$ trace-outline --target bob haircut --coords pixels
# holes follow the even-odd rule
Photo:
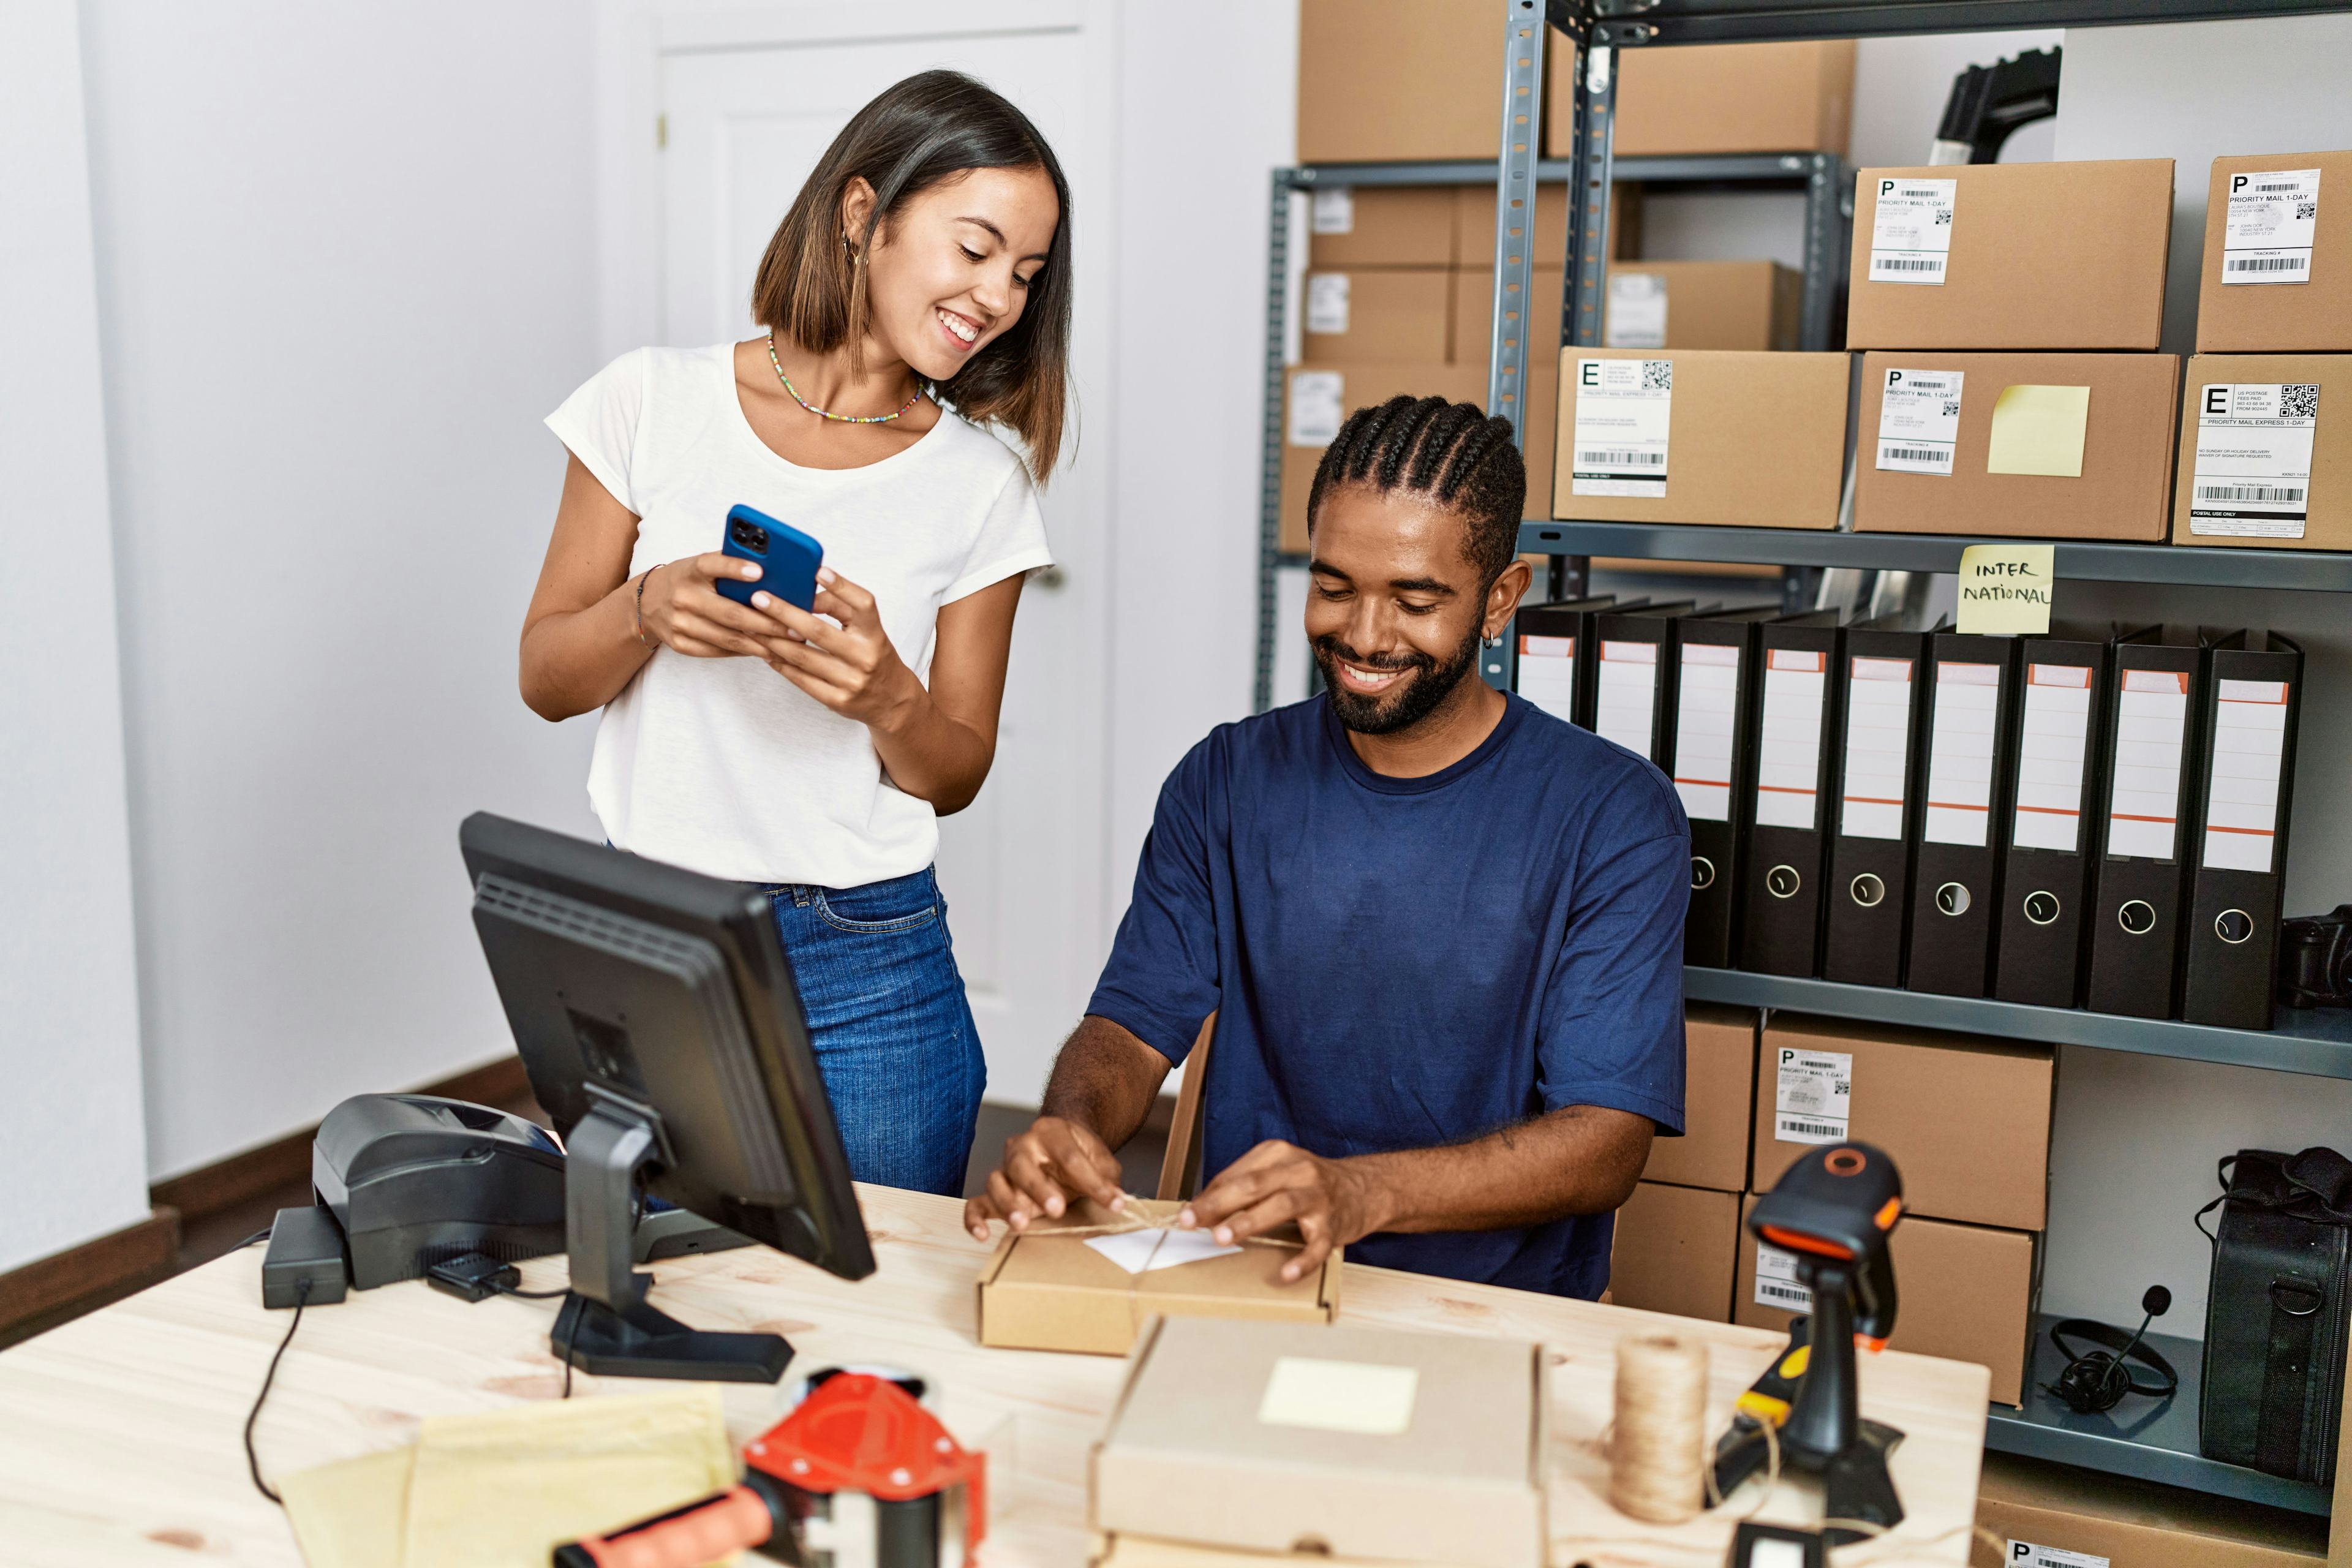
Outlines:
[[[753,318],[809,353],[826,353],[847,344],[856,356],[870,324],[865,270],[853,260],[870,247],[882,226],[919,194],[978,168],[1038,169],[1049,177],[1059,205],[1058,219],[1045,263],[1030,281],[1024,313],[1014,326],[982,349],[946,383],[923,386],[969,420],[1001,423],[1021,437],[1033,475],[1043,484],[1058,458],[1066,417],[1071,290],[1070,197],[1066,180],[1050,147],[1033,123],[1003,97],[967,75],[940,68],[912,76],[887,89],[853,116],[817,163],[771,240],[755,275],[751,300]],[[863,178],[877,195],[865,232],[851,244],[840,232],[845,198],[853,180]]]

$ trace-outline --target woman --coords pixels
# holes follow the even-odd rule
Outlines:
[[[547,420],[572,455],[552,538],[521,637],[520,689],[531,710],[551,721],[604,707],[589,780],[591,802],[615,847],[704,873],[759,884],[769,895],[856,1177],[960,1194],[985,1070],[932,869],[938,817],[971,803],[991,767],[1015,610],[1025,573],[1052,564],[1031,479],[1045,479],[1062,442],[1070,298],[1067,186],[1053,153],[1030,121],[1002,97],[961,74],[936,70],[899,82],[857,113],[820,161],[766,249],[752,290],[762,337],[702,350],[640,349],[606,366]],[[825,555],[812,614],[755,589],[747,608],[715,591],[721,576],[757,580],[758,567],[719,552],[725,515],[742,502],[817,538]],[[981,424],[1004,426],[1026,449],[1025,462]]]

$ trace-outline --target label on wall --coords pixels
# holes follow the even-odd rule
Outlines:
[[[1312,233],[1340,235],[1353,233],[1353,213],[1352,192],[1349,186],[1315,189],[1310,197],[1310,228]]]
[[[2110,1559],[2105,1556],[2012,1540],[2007,1540],[2003,1568],[2111,1568]]]
[[[1775,1136],[1777,1141],[1810,1144],[1837,1142],[1846,1140],[1852,1093],[1852,1054],[1782,1047],[1778,1052]]]
[[[2221,281],[2225,284],[2302,284],[2310,279],[2321,170],[2317,168],[2232,174],[2228,195]]]
[[[1663,274],[1612,271],[1609,279],[1602,346],[1613,348],[1665,348],[1668,298],[1666,282]]]
[[[1338,371],[1296,371],[1290,375],[1287,441],[1289,445],[1321,447],[1335,440],[1344,419],[1344,376]]]
[[[1350,277],[1346,273],[1311,273],[1307,277],[1306,331],[1314,333],[1346,333],[1349,329]]]
[[[2208,384],[2201,389],[2192,483],[2190,532],[2199,535],[2301,539],[2305,532],[2312,458],[2320,388],[2316,384]]]
[[[1957,181],[1953,179],[1881,178],[1878,186],[1874,216],[1868,280],[1940,286],[1944,279],[1954,220]]]
[[[1662,499],[1666,495],[1668,441],[1670,431],[1673,361],[1578,359],[1576,364],[1571,491],[1572,495]]]
[[[1801,1312],[1811,1311],[1811,1292],[1797,1280],[1798,1257],[1792,1252],[1759,1243],[1753,1286],[1755,1305],[1769,1308],[1783,1308]]]
[[[1885,378],[1875,463],[1876,468],[1948,477],[1952,474],[1965,373],[1889,369]]]

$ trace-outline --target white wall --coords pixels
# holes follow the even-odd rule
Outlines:
[[[33,0],[0,10],[0,184],[11,209],[0,230],[0,417],[8,454],[8,608],[0,624],[0,819],[9,825],[0,866],[0,1064],[11,1128],[0,1143],[0,1271],[143,1219],[147,1212],[131,871],[111,546],[79,37],[73,0]]]
[[[312,1122],[345,1095],[427,1082],[511,1049],[471,928],[455,830],[465,813],[483,806],[583,831],[586,721],[550,729],[515,696],[515,641],[561,484],[562,451],[538,420],[595,366],[590,13],[561,0],[478,5],[446,0],[392,8],[88,0],[81,11],[117,560],[152,1174],[169,1175]]]

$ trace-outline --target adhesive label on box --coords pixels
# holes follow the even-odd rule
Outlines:
[[[1944,280],[1954,221],[1957,179],[1881,178],[1878,184],[1874,214],[1868,280],[1941,286]]]
[[[1612,272],[1609,280],[1602,346],[1613,348],[1665,348],[1668,297],[1666,282],[1662,274],[1637,272]]]
[[[1339,371],[1296,371],[1289,376],[1288,445],[1321,447],[1335,440],[1343,422],[1344,377]]]
[[[2011,1539],[2007,1541],[2004,1568],[2111,1568],[2110,1559],[2105,1556],[2032,1543]]]
[[[1346,333],[1349,329],[1350,277],[1346,273],[1310,273],[1306,279],[1306,331],[1315,333]]]
[[[1811,1292],[1797,1280],[1798,1258],[1793,1252],[1759,1243],[1753,1286],[1755,1305],[1802,1312],[1811,1311]]]
[[[1777,1141],[1812,1144],[1842,1142],[1846,1139],[1852,1093],[1852,1054],[1782,1047],[1778,1052],[1775,1135]]]
[[[1354,227],[1352,193],[1349,186],[1315,189],[1310,195],[1310,229],[1313,234],[1343,235],[1352,233]]]
[[[2200,391],[2189,525],[2192,535],[2302,539],[2306,528],[2311,467],[2320,390],[2316,384],[2208,384]]]
[[[1577,360],[1571,466],[1571,494],[1580,496],[1662,499],[1666,495],[1673,371],[1672,360]]]
[[[1889,368],[1885,376],[1875,462],[1876,468],[1948,477],[1952,475],[1965,373]]]
[[[2315,169],[2242,173],[2231,175],[2228,195],[2221,280],[2224,284],[2302,284],[2310,279],[2321,171]]]

